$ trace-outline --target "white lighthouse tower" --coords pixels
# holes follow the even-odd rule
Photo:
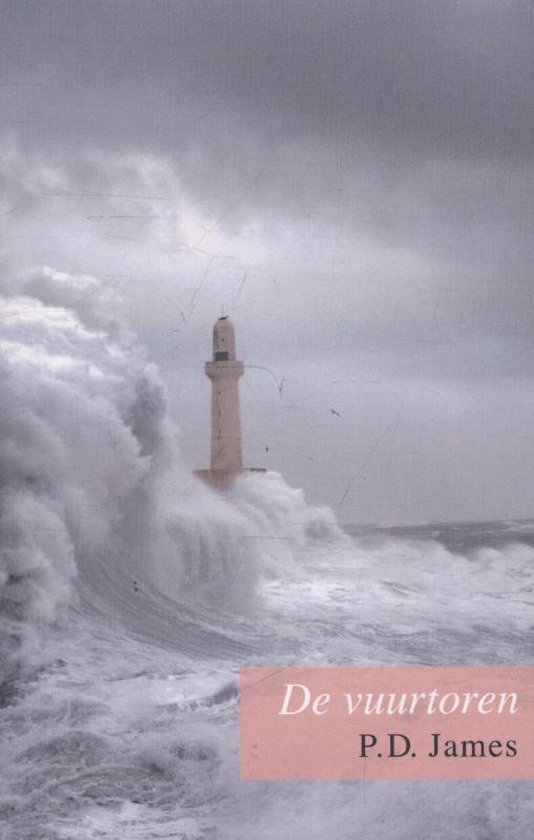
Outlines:
[[[207,470],[199,470],[194,473],[218,490],[223,490],[229,487],[236,475],[244,471],[243,464],[238,384],[244,372],[244,363],[236,360],[234,327],[228,317],[223,315],[216,322],[213,329],[213,359],[205,364],[205,371],[212,383],[211,424],[211,468]],[[261,468],[251,468],[255,472],[266,472]]]

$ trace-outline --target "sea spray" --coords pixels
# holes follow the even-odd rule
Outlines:
[[[182,461],[176,427],[169,416],[165,391],[158,372],[119,317],[119,307],[94,278],[70,275],[46,268],[32,271],[18,282],[18,292],[0,299],[3,328],[0,348],[0,478],[2,493],[0,580],[3,620],[29,628],[55,619],[69,603],[88,603],[104,617],[127,622],[128,614],[139,615],[138,600],[154,589],[179,603],[247,613],[255,602],[257,578],[262,571],[289,563],[293,549],[301,547],[311,534],[334,535],[339,533],[331,513],[308,507],[301,492],[290,489],[278,474],[242,477],[225,500],[193,477]]]
[[[269,576],[282,577],[299,570],[295,567],[295,554],[308,544],[319,540],[327,545],[329,541],[336,545],[346,542],[346,536],[339,527],[331,510],[325,507],[311,505],[306,501],[303,491],[289,486],[278,472],[271,471],[264,474],[244,473],[235,481],[229,492],[229,497],[237,508],[246,516],[250,526],[244,538],[253,545],[255,552],[262,558],[261,571]]]

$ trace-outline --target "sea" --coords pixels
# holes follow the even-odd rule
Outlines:
[[[244,666],[533,665],[534,521],[442,523],[400,528],[339,524],[330,510],[309,504],[302,490],[290,487],[279,473],[242,475],[223,498],[195,480],[183,452],[184,443],[169,414],[160,375],[130,332],[99,309],[99,292],[89,280],[75,288],[62,277],[40,275],[2,302],[3,329],[0,370],[0,538],[0,836],[6,840],[209,840],[526,840],[533,835],[533,781],[242,781],[239,769],[239,669]]]

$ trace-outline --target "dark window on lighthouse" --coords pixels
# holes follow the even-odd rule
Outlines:
[[[217,351],[215,354],[215,361],[228,361],[229,359],[229,355],[228,351]]]

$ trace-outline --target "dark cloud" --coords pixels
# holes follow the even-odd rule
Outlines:
[[[37,3],[4,2],[2,54],[4,96],[12,120],[33,134],[95,137],[124,142],[160,143],[168,149],[184,135],[191,135],[200,121],[216,131],[238,116],[242,130],[248,125],[270,142],[312,131],[329,139],[342,135],[347,143],[364,139],[463,156],[526,157],[532,154],[533,120],[533,24],[531,4],[524,2],[442,2],[438,0],[359,0],[241,2],[90,2],[46,0]]]

